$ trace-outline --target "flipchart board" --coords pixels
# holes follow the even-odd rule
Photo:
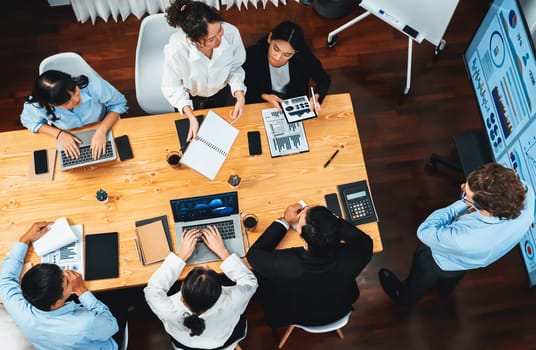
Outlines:
[[[415,41],[421,43],[423,39],[427,40],[436,46],[439,46],[448,25],[458,4],[458,0],[362,0],[360,6],[397,29],[404,32],[404,27],[408,26],[418,32],[414,37]]]

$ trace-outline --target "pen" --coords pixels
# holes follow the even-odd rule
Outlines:
[[[326,162],[323,167],[326,168],[331,162],[338,153],[339,151],[339,150],[338,148]]]
[[[318,105],[315,95],[314,89],[311,85],[310,89],[311,89],[312,98],[315,111],[318,109]]]

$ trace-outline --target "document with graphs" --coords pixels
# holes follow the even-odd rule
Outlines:
[[[76,225],[71,225],[70,227],[72,231],[76,236],[77,240],[51,252],[41,257],[41,263],[49,263],[58,265],[63,270],[72,270],[78,272],[84,277],[84,251],[83,228],[83,224],[78,224]]]
[[[185,165],[193,169],[213,181],[226,158],[230,149],[238,134],[239,130],[227,122],[210,109],[198,132],[197,139],[193,139],[189,144],[182,157],[180,163]]]
[[[302,121],[301,122],[288,123],[283,113],[274,108],[262,109],[262,115],[271,155],[273,157],[277,157],[310,151]]]

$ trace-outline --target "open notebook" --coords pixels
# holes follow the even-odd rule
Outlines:
[[[198,132],[198,137],[190,142],[180,161],[180,163],[189,167],[213,181],[226,158],[230,149],[236,138],[239,131],[210,109]]]

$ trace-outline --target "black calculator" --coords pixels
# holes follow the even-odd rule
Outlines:
[[[358,225],[370,222],[378,221],[377,215],[375,209],[366,181],[364,179],[363,181],[355,182],[338,186],[339,195],[342,200],[346,220],[355,225]]]

